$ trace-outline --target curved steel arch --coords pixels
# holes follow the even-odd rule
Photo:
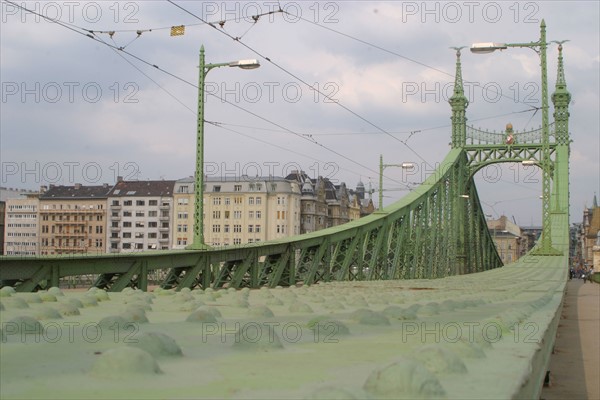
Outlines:
[[[117,291],[129,286],[147,289],[147,273],[157,270],[168,270],[162,287],[191,287],[252,287],[303,284],[313,284],[321,281],[424,278],[436,278],[485,270],[502,266],[487,227],[474,184],[466,173],[467,157],[463,149],[452,149],[437,169],[425,182],[399,201],[369,216],[338,226],[302,235],[265,242],[205,251],[183,250],[92,256],[3,257],[0,272],[0,280],[7,282],[20,282],[19,290],[26,291],[34,290],[42,280],[56,286],[61,277],[85,274],[98,274],[95,286]]]

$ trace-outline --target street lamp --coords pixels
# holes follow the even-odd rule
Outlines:
[[[475,43],[470,47],[471,52],[478,54],[486,54],[498,50],[503,50],[510,47],[525,48],[531,48],[539,55],[541,68],[541,81],[542,91],[541,95],[542,105],[542,156],[539,165],[543,172],[543,179],[542,183],[543,197],[542,215],[543,221],[542,242],[536,253],[540,255],[557,255],[562,253],[552,247],[551,230],[550,198],[551,182],[551,166],[549,136],[549,125],[548,114],[549,110],[548,101],[547,70],[546,49],[547,51],[546,30],[546,25],[543,19],[540,25],[540,38],[537,42],[523,43],[495,43],[491,42],[483,43]]]
[[[224,63],[206,64],[204,45],[200,47],[199,65],[198,104],[197,129],[196,164],[195,175],[195,194],[194,217],[194,236],[192,244],[186,249],[195,250],[206,250],[209,248],[204,242],[203,219],[204,165],[204,94],[205,78],[207,74],[211,69],[221,67],[237,67],[243,69],[254,69],[260,67],[259,61],[252,59],[242,60]]]
[[[380,155],[380,162],[379,185],[379,210],[381,211],[383,208],[383,172],[385,168],[390,167],[399,167],[403,169],[411,170],[414,168],[414,164],[405,162],[401,164],[383,164],[383,157],[384,156]]]

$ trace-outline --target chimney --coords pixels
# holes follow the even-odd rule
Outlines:
[[[78,190],[81,189],[81,185],[82,187],[81,183],[75,183],[74,188],[74,189]]]
[[[123,177],[121,176],[117,176],[117,183],[120,182],[124,181],[123,180]]]

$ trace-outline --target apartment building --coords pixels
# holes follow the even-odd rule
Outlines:
[[[526,240],[524,238],[520,227],[516,224],[510,221],[505,215],[496,220],[487,220],[487,226],[491,234],[496,246],[501,259],[504,264],[515,262],[526,253],[528,245]]]
[[[204,229],[205,243],[213,247],[238,245],[275,239],[300,234],[300,188],[297,182],[287,180],[280,177],[268,177],[256,178],[240,177],[238,178],[209,178],[205,181],[204,202]]]
[[[195,188],[194,184],[196,180],[192,177],[189,177],[177,180],[174,186],[173,198],[174,210],[173,214],[174,220],[172,227],[172,231],[171,235],[173,239],[173,243],[172,247],[175,249],[182,249],[192,243],[194,234],[194,216],[195,196],[194,192]]]
[[[33,256],[39,254],[39,247],[40,242],[38,229],[39,217],[38,211],[39,205],[39,193],[30,191],[14,191],[15,196],[8,196],[0,203],[3,234],[3,254],[12,256],[16,255]]]
[[[116,185],[108,192],[107,201],[109,213],[105,239],[109,244],[106,249],[112,253],[170,249],[173,244],[171,230],[173,219],[173,192],[176,181],[170,180],[125,181],[119,176]]]
[[[301,187],[301,233],[307,233],[334,226],[337,226],[359,218],[363,215],[364,187],[360,181],[356,193],[349,190],[343,182],[339,185],[335,185],[327,178],[319,177],[315,179],[311,179],[304,171],[291,171],[293,172],[284,179],[297,182]],[[370,212],[365,211],[365,215]]]
[[[106,237],[107,195],[111,188],[108,184],[97,186],[85,186],[77,183],[73,186],[51,186],[39,196],[39,228],[40,246],[39,253],[43,255],[62,254],[100,253],[106,252]]]

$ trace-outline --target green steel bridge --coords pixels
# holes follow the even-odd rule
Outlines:
[[[464,93],[459,48],[457,54],[454,90],[450,103],[452,110],[452,134],[451,149],[436,171],[422,184],[399,201],[368,216],[343,225],[279,240],[218,249],[155,251],[122,254],[7,257],[0,257],[0,281],[20,292],[36,291],[42,281],[45,286],[59,286],[60,279],[82,275],[98,276],[92,286],[116,293],[128,287],[148,290],[148,276],[160,270],[164,277],[162,289],[271,288],[326,283],[325,288],[340,281],[380,281],[403,280],[414,288],[440,290],[440,296],[463,302],[465,307],[482,304],[479,314],[461,313],[452,309],[437,317],[439,321],[491,321],[499,324],[506,335],[513,335],[516,341],[497,345],[487,353],[488,361],[470,369],[479,385],[462,386],[451,393],[479,397],[538,398],[555,338],[567,276],[569,247],[569,94],[564,76],[562,46],[559,42],[556,88],[551,96],[554,107],[553,122],[549,119],[545,24],[542,20],[540,38],[538,42],[509,44],[503,47],[529,47],[537,51],[541,59],[542,73],[542,128],[530,131],[495,133],[478,130],[467,125],[466,110],[469,103]],[[473,178],[477,171],[491,163],[524,162],[540,167],[543,178],[542,235],[536,246],[516,263],[503,266],[492,237],[489,232]],[[535,344],[521,340],[511,326],[525,321],[535,321]],[[433,298],[432,292],[422,291],[423,302]],[[501,373],[505,378],[502,385],[497,385],[496,376]],[[453,379],[444,384],[452,391]],[[504,390],[494,392],[496,385]]]
[[[220,249],[140,252],[124,254],[44,256],[38,257],[1,257],[0,280],[6,284],[15,285],[18,291],[33,291],[42,281],[57,287],[61,278],[88,274],[99,275],[93,286],[117,292],[129,286],[147,290],[148,274],[158,270],[168,271],[162,284],[163,288],[244,288],[271,287],[334,281],[438,278],[484,271],[503,266],[488,230],[473,178],[478,170],[492,163],[523,162],[537,165],[543,172],[543,230],[541,239],[530,255],[563,257],[565,264],[568,253],[569,196],[568,163],[570,142],[568,128],[570,95],[566,87],[562,57],[562,44],[559,44],[558,75],[552,99],[554,106],[554,123],[549,122],[545,26],[542,22],[540,41],[536,42],[505,45],[511,47],[532,47],[540,54],[542,69],[542,128],[525,132],[513,132],[510,126],[505,133],[492,133],[479,130],[467,125],[466,110],[469,103],[464,93],[459,48],[457,54],[454,92],[449,101],[452,109],[452,148],[435,172],[422,184],[398,202],[361,219],[340,226],[285,239]]]

